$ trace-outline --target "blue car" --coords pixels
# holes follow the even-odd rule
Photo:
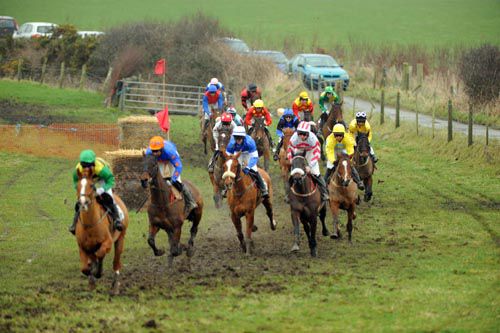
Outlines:
[[[301,77],[305,85],[310,89],[318,89],[318,82],[320,81],[324,82],[328,85],[335,85],[336,81],[343,81],[343,89],[346,90],[349,84],[349,75],[335,59],[329,55],[321,54],[296,54],[289,62],[289,68],[290,72],[300,74]]]
[[[281,52],[280,51],[262,50],[256,50],[258,51],[253,51],[253,54],[257,56],[267,58],[274,63],[275,63],[279,70],[285,73],[288,71],[288,60],[285,55]]]

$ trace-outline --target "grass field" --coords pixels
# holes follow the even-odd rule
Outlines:
[[[224,0],[209,2],[189,1],[181,2],[173,0],[139,2],[130,0],[114,1],[70,1],[55,0],[34,2],[26,0],[4,1],[0,4],[0,13],[16,17],[20,23],[28,21],[45,21],[59,23],[72,23],[82,30],[102,30],[120,23],[143,20],[171,20],[200,11],[218,18],[222,25],[249,42],[256,48],[282,48],[284,38],[288,38],[291,43],[298,43],[309,47],[315,39],[319,46],[330,47],[339,42],[346,43],[350,38],[356,41],[367,41],[375,44],[386,43],[437,45],[476,44],[482,41],[488,41],[496,44],[500,43],[498,32],[500,28],[500,3],[495,0],[479,0],[475,1],[461,0],[436,1],[430,0],[411,1],[399,0],[383,0],[375,1],[365,0],[345,1],[312,0],[307,2],[294,0],[290,1],[244,1]]]
[[[77,248],[74,238],[66,231],[72,216],[74,193],[71,185],[71,173],[78,151],[66,158],[54,157],[43,158],[0,150],[0,259],[0,331],[149,331],[156,327],[157,331],[229,331],[240,332],[275,331],[371,331],[446,331],[450,332],[497,331],[500,324],[499,283],[500,227],[500,189],[499,152],[485,149],[481,144],[466,149],[465,138],[458,137],[452,144],[442,145],[423,136],[417,137],[404,127],[395,132],[391,123],[377,129],[374,141],[380,160],[375,178],[373,203],[360,205],[351,246],[346,240],[334,241],[319,236],[319,257],[311,260],[304,239],[299,255],[289,254],[292,239],[289,209],[282,201],[282,187],[275,165],[271,172],[277,193],[274,201],[278,231],[269,231],[262,208],[258,208],[255,257],[247,258],[239,252],[235,233],[226,207],[217,211],[213,204],[201,146],[197,141],[197,123],[193,117],[173,117],[172,137],[177,144],[185,166],[183,177],[193,181],[203,193],[206,206],[195,246],[197,251],[193,259],[192,272],[177,271],[183,264],[182,259],[176,261],[174,273],[167,271],[165,257],[154,257],[146,242],[147,218],[145,214],[132,212],[124,256],[122,295],[112,298],[107,293],[111,281],[110,258],[105,259],[105,274],[95,293],[86,291],[87,282],[80,274]],[[166,243],[166,235],[160,234],[157,241],[163,248]],[[32,149],[44,149],[42,144]]]

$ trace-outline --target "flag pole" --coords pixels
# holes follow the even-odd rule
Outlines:
[[[163,73],[163,87],[162,85],[163,102],[164,108],[166,105],[165,91],[166,81],[166,70],[164,70]],[[169,131],[167,131],[167,140],[170,141],[169,136]]]

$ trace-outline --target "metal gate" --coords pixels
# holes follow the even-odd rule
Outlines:
[[[120,97],[120,110],[129,110],[138,109],[147,110],[153,113],[163,110],[167,103],[170,114],[197,115],[202,106],[202,99],[205,91],[204,87],[196,86],[147,82],[125,80]]]

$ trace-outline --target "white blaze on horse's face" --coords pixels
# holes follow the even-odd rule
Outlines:
[[[226,170],[222,176],[223,179],[227,179],[225,178],[229,177],[234,179],[237,176],[231,170],[232,165],[233,161],[233,159],[229,159],[225,164],[226,164]]]
[[[347,181],[347,161],[343,160],[345,161],[342,161],[342,164],[344,168],[344,181]]]
[[[85,193],[87,184],[87,180],[86,178],[82,178],[80,182],[80,195],[79,200],[81,207],[86,207],[86,195]]]

